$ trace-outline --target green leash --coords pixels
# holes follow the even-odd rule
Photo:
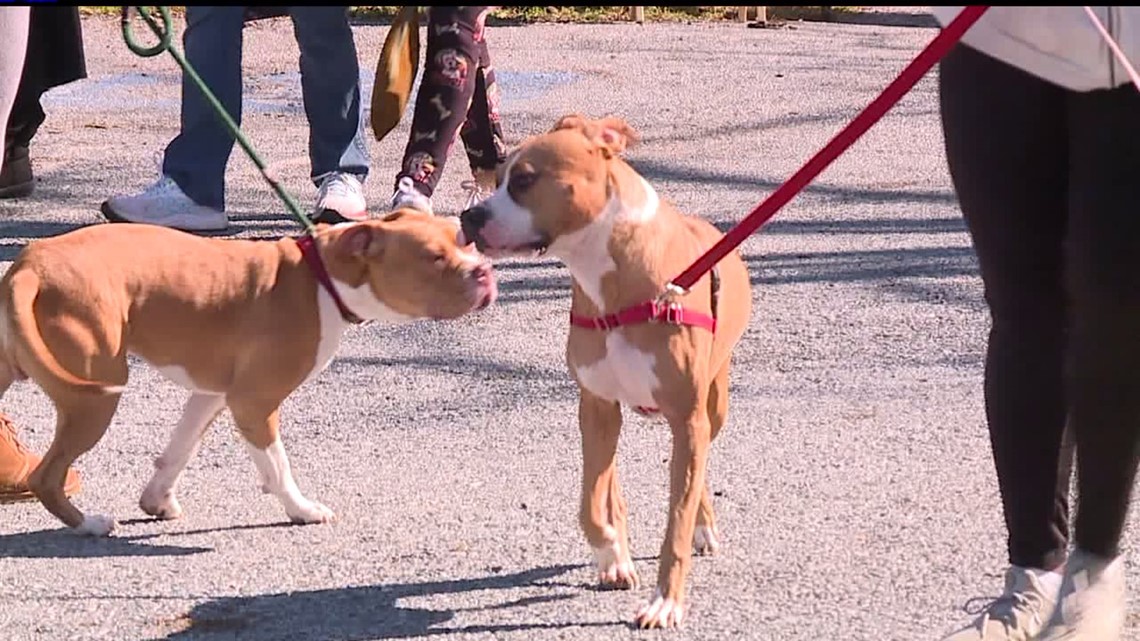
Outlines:
[[[212,92],[176,47],[172,45],[172,21],[168,7],[162,6],[156,7],[162,19],[161,25],[152,17],[145,7],[124,7],[121,14],[121,26],[124,39],[129,49],[134,53],[142,57],[153,57],[167,50],[182,69],[184,74],[198,87],[231,134],[258,168],[262,176],[285,204],[290,213],[297,219],[310,235],[317,229],[311,219],[303,213],[297,203],[273,176],[269,173],[265,164],[236,124]],[[144,47],[136,41],[131,30],[131,15],[136,12],[159,39],[158,43],[151,47]]]

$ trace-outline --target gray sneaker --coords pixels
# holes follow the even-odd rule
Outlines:
[[[942,641],[1031,641],[1043,627],[1054,609],[1056,596],[1045,589],[1035,575],[1027,569],[1014,566],[1006,571],[1004,593],[984,605],[976,619],[968,626],[944,637]]]
[[[1058,605],[1038,641],[1119,641],[1122,637],[1126,612],[1126,596],[1124,562],[1122,557],[1108,559],[1077,549],[1072,554],[1067,562]]]
[[[388,210],[391,211],[405,207],[413,208],[430,214],[434,214],[431,198],[425,195],[415,188],[413,181],[410,177],[405,176],[400,179],[396,189],[388,204]]]
[[[367,205],[360,180],[351,174],[334,172],[324,176],[318,189],[317,199],[311,218],[316,222],[325,222],[331,224],[368,220],[368,215],[366,209]]]

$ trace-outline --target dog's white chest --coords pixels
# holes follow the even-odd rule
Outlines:
[[[342,316],[336,303],[324,287],[319,287],[317,292],[320,328],[320,336],[313,368],[301,384],[308,382],[325,370],[335,355],[341,339],[348,324]]]
[[[571,366],[580,385],[595,395],[610,401],[614,401],[634,407],[656,408],[657,404],[653,394],[660,385],[655,370],[656,356],[639,349],[627,341],[620,329],[609,333],[606,339],[606,355],[598,361],[588,364],[579,364],[571,358]]]

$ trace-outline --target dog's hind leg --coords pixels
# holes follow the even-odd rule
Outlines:
[[[616,402],[606,401],[582,388],[579,405],[579,420],[582,442],[583,479],[579,520],[587,540],[593,551],[600,584],[608,588],[632,589],[640,583],[631,557],[626,519],[626,507],[617,478],[616,465],[616,451],[622,423],[621,408]]]
[[[115,528],[113,517],[100,515],[85,515],[71,503],[65,493],[65,483],[68,470],[77,458],[91,449],[104,435],[118,406],[120,395],[94,396],[87,394],[79,394],[54,399],[57,412],[57,425],[53,441],[40,463],[29,477],[29,486],[46,509],[78,533],[96,536],[106,536]]]
[[[174,519],[181,516],[182,509],[175,493],[177,483],[186,466],[197,450],[205,431],[225,406],[224,395],[195,393],[191,395],[164,451],[155,461],[155,471],[140,498],[139,507],[147,514],[163,519]]]
[[[227,399],[236,424],[245,440],[262,482],[262,491],[274,495],[282,504],[291,521],[301,524],[324,523],[335,520],[335,515],[331,509],[302,495],[293,477],[289,460],[279,437],[278,404],[257,398],[235,397],[231,394]]]
[[[720,538],[715,519],[711,496],[706,479],[703,489],[694,532],[693,553],[703,556],[715,554],[720,546]],[[726,421],[728,405],[729,363],[726,361],[712,383],[707,405],[710,425],[710,442],[715,439]]]

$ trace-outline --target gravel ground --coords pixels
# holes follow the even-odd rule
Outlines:
[[[336,509],[341,521],[329,526],[285,527],[279,505],[256,489],[254,470],[226,415],[210,432],[182,482],[183,520],[157,523],[143,518],[135,504],[186,394],[140,366],[107,437],[77,464],[86,481],[78,505],[125,520],[116,537],[91,541],[69,535],[38,503],[5,506],[0,524],[0,639],[359,640],[420,637],[455,639],[935,639],[967,618],[960,608],[968,598],[1000,591],[1005,536],[982,413],[981,372],[987,319],[973,257],[950,188],[942,150],[934,77],[930,76],[742,249],[752,274],[755,314],[736,355],[730,423],[713,447],[709,477],[726,543],[720,556],[693,564],[688,618],[677,632],[640,632],[627,625],[651,590],[596,592],[587,548],[577,526],[579,457],[575,389],[563,365],[569,275],[550,259],[501,262],[502,300],[487,312],[454,322],[353,330],[329,370],[290,397],[283,410],[283,434],[302,491]],[[628,157],[680,209],[728,226],[743,217],[865,106],[935,33],[927,27],[802,23],[775,30],[716,24],[498,26],[489,32],[510,143],[544,130],[565,112],[624,115],[645,137]],[[125,50],[114,19],[85,20],[90,77],[47,94],[49,117],[32,150],[39,184],[34,197],[1,204],[0,259],[8,262],[27,241],[100,221],[98,206],[109,195],[143,188],[155,178],[154,157],[179,128],[179,70],[168,56],[140,59]],[[247,29],[245,132],[303,203],[312,201],[295,45],[288,20],[269,20]],[[628,413],[619,456],[639,572],[652,578],[664,526],[669,435],[663,427]],[[227,203],[238,237],[275,237],[297,229],[240,148],[231,161]],[[47,448],[54,414],[40,390],[22,384],[3,399],[34,450]],[[365,188],[373,204],[388,198],[408,128],[407,120],[386,141],[371,144],[374,171]],[[453,212],[461,205],[465,161],[456,149],[440,188],[437,209]],[[358,26],[354,33],[369,83],[387,26]]]

